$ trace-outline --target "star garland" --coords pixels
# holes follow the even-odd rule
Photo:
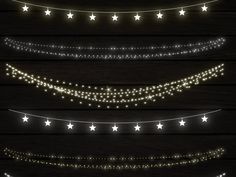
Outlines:
[[[90,22],[96,21],[98,16],[101,14],[105,14],[109,15],[112,22],[117,22],[120,20],[119,15],[124,14],[129,14],[131,15],[133,20],[137,22],[140,22],[143,18],[142,14],[153,13],[155,17],[158,21],[164,19],[166,11],[177,11],[177,12],[181,18],[182,17],[186,15],[188,9],[195,7],[200,7],[200,10],[205,14],[208,10],[208,5],[216,2],[219,0],[213,0],[199,3],[181,6],[172,7],[168,8],[158,8],[147,10],[140,10],[132,11],[134,10],[122,11],[101,11],[97,10],[91,11],[93,10],[72,9],[61,8],[57,7],[53,7],[37,4],[16,0],[11,0],[14,2],[20,4],[23,12],[25,13],[29,12],[30,8],[33,7],[37,8],[42,9],[44,15],[49,17],[53,15],[53,11],[62,11],[66,14],[67,19],[71,21],[76,15],[81,14],[88,14],[88,18]]]
[[[29,53],[40,54],[45,55],[56,56],[62,58],[67,58],[93,60],[137,60],[157,59],[171,57],[181,55],[193,54],[205,52],[219,48],[223,46],[225,42],[225,38],[218,38],[214,40],[211,40],[203,42],[190,43],[186,44],[164,45],[159,46],[157,45],[148,46],[132,47],[134,46],[128,47],[96,47],[92,46],[88,47],[84,46],[69,46],[54,44],[41,44],[29,42],[25,42],[9,38],[5,38],[4,43],[5,45],[18,51],[23,51]],[[144,50],[149,52],[147,53],[133,53],[138,50],[139,51]],[[94,54],[94,51],[99,51],[99,53]],[[104,51],[108,51],[110,53],[104,53]],[[120,53],[114,53],[120,50]],[[93,54],[90,54],[92,50]],[[128,52],[129,53],[123,53]]]
[[[136,108],[140,104],[146,104],[149,102],[155,102],[159,99],[163,99],[167,96],[172,96],[176,93],[182,92],[184,90],[191,88],[191,86],[200,84],[201,82],[205,82],[210,79],[219,77],[224,75],[224,64],[221,64],[207,70],[191,76],[181,79],[174,81],[168,82],[164,84],[147,86],[135,87],[127,87],[129,86],[123,88],[106,86],[107,87],[99,86],[93,86],[95,87],[81,85],[77,84],[68,83],[64,81],[55,80],[51,78],[49,78],[38,76],[24,72],[16,68],[9,64],[6,64],[6,75],[11,77],[16,78],[29,84],[34,84],[37,88],[40,87],[44,88],[45,92],[51,91],[53,95],[60,95],[63,100],[66,96],[70,97],[70,101],[74,103],[74,98],[78,99],[79,104],[85,104],[86,102],[89,107],[91,107],[93,103],[96,108],[101,108],[103,104],[103,106],[108,109],[112,108],[119,109],[123,107],[128,108],[133,104]],[[73,86],[77,89],[71,89],[70,86]],[[68,87],[64,87],[63,85],[68,85]]]
[[[179,126],[182,127],[186,126],[186,120],[201,117],[201,122],[203,123],[207,123],[209,118],[208,115],[216,113],[222,110],[220,109],[216,110],[199,114],[191,115],[187,116],[177,117],[165,119],[161,119],[144,121],[136,121],[116,122],[105,122],[77,120],[70,120],[57,118],[53,117],[49,117],[33,114],[31,114],[24,112],[13,110],[10,109],[9,111],[22,115],[21,120],[22,118],[23,123],[29,123],[30,118],[40,119],[44,120],[44,124],[46,127],[50,127],[53,121],[64,122],[65,122],[68,130],[72,130],[74,128],[75,124],[85,124],[89,125],[89,129],[91,132],[95,132],[99,126],[100,125],[107,125],[111,126],[112,133],[113,132],[118,132],[119,127],[122,125],[133,125],[134,131],[136,132],[140,132],[143,125],[146,124],[155,124],[157,130],[162,130],[164,127],[164,123],[172,121],[178,122]]]
[[[17,153],[16,151],[12,151],[8,148],[4,149],[4,153],[7,157],[15,159],[26,162],[31,163],[39,164],[47,166],[66,167],[78,169],[86,169],[107,170],[121,170],[142,169],[164,168],[167,167],[169,168],[177,166],[194,165],[198,164],[199,163],[219,158],[223,155],[225,150],[222,148],[211,151],[209,151],[198,156],[193,155],[193,157],[189,157],[186,159],[178,158],[174,160],[163,160],[159,161],[153,160],[148,160],[145,164],[144,162],[134,163],[136,162],[128,163],[126,162],[114,163],[111,161],[104,163],[104,164],[99,161],[99,163],[98,164],[93,162],[87,163],[80,162],[72,163],[63,162],[61,159],[57,159],[61,161],[58,162],[54,160],[56,159],[42,159],[41,157],[37,158],[37,156],[32,156],[21,154],[21,152]]]

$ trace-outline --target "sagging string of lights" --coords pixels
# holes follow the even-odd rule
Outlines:
[[[165,13],[168,11],[177,11],[179,15],[179,16],[183,17],[187,14],[187,10],[194,7],[200,7],[200,10],[205,14],[208,10],[208,6],[213,3],[217,2],[219,0],[214,0],[198,3],[187,5],[173,7],[167,8],[158,8],[147,10],[134,10],[136,11],[131,10],[123,11],[107,11],[91,10],[73,9],[69,9],[56,7],[52,7],[44,5],[31,3],[26,2],[17,0],[11,0],[14,2],[20,4],[23,12],[25,13],[29,12],[30,8],[33,7],[37,8],[42,9],[44,15],[48,17],[52,16],[54,10],[55,11],[63,11],[68,20],[70,20],[74,19],[76,15],[81,14],[88,14],[89,20],[92,22],[96,21],[99,15],[104,14],[105,14],[109,15],[112,22],[118,22],[120,19],[120,15],[123,14],[130,14],[132,17],[134,21],[139,22],[143,19],[143,14],[151,13],[155,16],[157,20],[161,20],[165,18]]]
[[[61,159],[69,160],[88,161],[107,161],[112,162],[123,161],[121,162],[130,161],[145,161],[164,160],[171,160],[184,159],[195,158],[195,157],[199,158],[203,156],[207,156],[214,153],[216,154],[220,153],[224,153],[225,150],[223,148],[219,148],[205,152],[190,153],[184,154],[176,153],[172,155],[164,155],[137,156],[116,156],[112,155],[107,157],[103,156],[86,156],[78,155],[74,156],[60,155],[56,155],[54,154],[50,155],[39,153],[23,152],[14,150],[12,149],[6,148],[5,147],[4,152],[8,152],[12,154],[23,156],[31,158],[35,158],[42,159],[40,158],[46,159],[53,160],[63,160]]]
[[[79,44],[73,45],[62,45],[54,43],[49,44],[43,43],[39,43],[29,42],[18,40],[11,38],[7,37],[3,39],[6,45],[12,44],[15,45],[32,47],[41,48],[47,48],[63,50],[67,49],[70,50],[87,50],[92,51],[90,50],[109,51],[127,51],[146,50],[157,50],[161,49],[163,50],[172,49],[187,48],[203,46],[210,45],[218,45],[219,47],[225,43],[226,39],[222,37],[217,37],[217,38],[205,41],[182,43],[179,42],[174,44],[151,45],[141,46],[133,46],[135,45],[129,46],[115,46],[107,47],[91,46],[87,46]]]
[[[104,163],[104,164],[100,162],[98,163],[90,162],[92,163],[86,163],[80,162],[72,163],[64,162],[60,159],[59,163],[58,161],[47,160],[40,158],[35,158],[23,155],[20,155],[16,153],[12,152],[9,151],[5,149],[4,152],[5,155],[10,158],[26,162],[35,164],[39,164],[47,166],[63,167],[67,167],[77,169],[86,169],[107,170],[127,170],[144,169],[167,168],[175,167],[178,166],[193,165],[222,157],[225,151],[223,148],[207,153],[207,155],[204,155],[187,159],[179,159],[168,161],[152,161],[133,163],[124,162],[116,163],[112,163],[111,161]]]
[[[63,57],[76,59],[95,60],[137,60],[158,59],[167,57],[171,57],[179,55],[183,55],[194,54],[216,49],[222,47],[225,42],[225,38],[218,38],[214,40],[210,40],[205,42],[191,43],[183,45],[171,45],[155,46],[133,47],[104,47],[106,48],[98,47],[87,47],[81,46],[77,47],[71,46],[59,46],[55,44],[49,45],[40,44],[28,42],[24,42],[15,40],[8,38],[4,38],[5,45],[18,51],[22,51],[36,54],[40,54],[60,57],[61,58]],[[153,51],[152,53],[148,52],[140,53],[113,53],[116,51],[122,50],[123,52],[126,51],[132,52],[131,51],[141,50],[142,48]],[[101,53],[91,54],[91,50],[99,51],[102,50],[109,50],[109,53]],[[85,50],[89,50],[89,54],[84,51]],[[67,50],[77,50],[75,51],[65,51]]]
[[[44,77],[38,76],[24,72],[9,64],[6,64],[6,75],[23,81],[29,84],[33,84],[38,88],[43,87],[45,92],[51,91],[54,96],[59,95],[64,100],[66,96],[70,97],[70,101],[74,102],[75,97],[79,102],[79,104],[86,104],[90,107],[93,106],[97,108],[101,108],[102,106],[107,109],[113,108],[117,109],[124,108],[129,108],[132,104],[136,107],[140,104],[146,104],[149,102],[155,102],[160,99],[163,99],[167,96],[172,96],[176,93],[182,92],[184,90],[191,88],[191,86],[197,85],[210,79],[219,77],[224,75],[224,64],[221,64],[209,69],[194,75],[181,79],[174,81],[168,82],[164,84],[147,86],[133,87],[125,87],[121,88],[118,86],[111,87],[109,86],[102,87],[104,86],[88,86],[77,84],[67,83],[67,82]],[[71,89],[72,86],[76,87],[76,89]],[[64,85],[69,85],[66,87],[62,86]]]
[[[133,128],[134,132],[139,132],[142,130],[142,126],[146,124],[151,124],[155,126],[157,130],[163,130],[166,124],[164,123],[172,121],[177,122],[180,127],[185,127],[187,123],[187,119],[188,120],[195,118],[201,118],[201,122],[204,124],[207,123],[209,118],[208,115],[220,112],[222,110],[220,109],[211,111],[198,114],[191,115],[178,117],[169,118],[165,119],[161,119],[144,121],[128,121],[118,122],[120,121],[114,122],[109,122],[95,121],[75,120],[71,120],[58,118],[39,115],[34,114],[30,114],[25,112],[14,110],[9,109],[9,111],[22,115],[21,119],[22,119],[23,123],[29,123],[29,122],[31,118],[36,119],[41,119],[43,120],[46,127],[50,127],[52,124],[52,122],[59,121],[57,122],[62,122],[66,123],[66,126],[68,130],[72,130],[75,126],[75,125],[82,124],[86,124],[91,132],[96,132],[98,128],[99,130],[99,125],[107,125],[111,127],[112,132],[118,132],[120,127],[123,125],[133,125]]]
[[[222,177],[226,176],[226,173],[222,173],[216,176],[217,177]],[[8,173],[5,172],[4,175],[6,177],[14,177],[12,176]]]

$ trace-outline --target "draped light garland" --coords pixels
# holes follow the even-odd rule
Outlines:
[[[147,10],[140,10],[132,11],[134,10],[120,11],[105,11],[93,10],[95,11],[90,10],[74,9],[69,9],[56,7],[52,7],[44,5],[31,3],[26,2],[17,0],[11,0],[14,2],[20,4],[23,12],[25,13],[29,12],[30,8],[33,7],[37,8],[42,9],[44,15],[48,17],[52,16],[54,10],[55,11],[63,11],[65,14],[68,20],[72,20],[76,15],[81,14],[88,14],[88,19],[92,22],[96,21],[99,15],[104,14],[105,14],[109,15],[112,22],[118,22],[120,18],[119,19],[119,15],[124,14],[130,14],[132,17],[134,21],[138,22],[142,20],[143,18],[143,14],[153,13],[157,20],[161,20],[165,17],[165,13],[168,11],[175,11],[182,17],[186,15],[187,14],[187,10],[194,7],[200,7],[201,11],[205,14],[208,10],[208,5],[209,5],[218,1],[219,0],[214,0],[198,3],[187,5],[173,7],[167,8],[158,8]]]
[[[54,44],[41,44],[29,42],[24,42],[19,40],[15,40],[10,38],[5,38],[4,43],[5,45],[18,51],[22,51],[30,53],[47,55],[61,57],[71,58],[75,59],[98,60],[102,59],[103,60],[124,60],[122,59],[131,60],[138,60],[156,59],[181,55],[193,54],[205,52],[219,48],[223,46],[225,42],[225,38],[219,38],[202,42],[190,43],[186,44],[164,45],[159,45],[161,46],[156,45],[135,47],[131,46],[132,47],[111,47],[83,46],[79,45],[75,46],[69,46]],[[138,53],[135,51],[140,51],[142,50],[148,51],[148,53]],[[91,51],[97,51],[100,53],[92,54],[91,55]],[[115,52],[120,51],[120,54]],[[110,53],[104,53],[104,51],[108,52]],[[127,51],[129,53],[123,53]]]
[[[75,97],[79,102],[79,104],[86,104],[90,107],[95,106],[93,107],[99,108],[103,107],[107,109],[113,108],[117,109],[124,108],[129,108],[132,104],[136,107],[140,104],[146,104],[149,102],[155,102],[159,99],[163,99],[167,96],[172,96],[176,93],[182,92],[184,90],[191,88],[191,86],[200,84],[201,82],[205,82],[210,79],[219,77],[224,75],[224,64],[221,64],[209,69],[194,75],[181,79],[174,81],[168,82],[164,84],[147,86],[133,87],[128,87],[128,86],[120,88],[119,86],[110,87],[110,86],[102,87],[104,86],[88,86],[77,84],[68,83],[64,81],[56,80],[49,78],[33,75],[35,74],[29,74],[18,69],[9,64],[6,64],[6,75],[23,81],[29,84],[34,84],[37,88],[40,87],[44,88],[45,92],[51,91],[53,95],[59,95],[64,100],[66,96],[70,97],[70,101],[74,102]],[[71,89],[72,86],[76,87],[76,89]],[[67,87],[62,86],[67,84]]]
[[[167,167],[169,168],[177,166],[194,165],[203,162],[219,158],[224,154],[225,150],[221,148],[215,150],[211,150],[205,153],[197,153],[195,154],[191,153],[189,158],[183,158],[181,157],[173,160],[161,159],[163,160],[148,159],[148,161],[146,162],[135,162],[135,161],[131,163],[127,162],[113,163],[113,161],[109,161],[104,163],[101,163],[99,159],[97,164],[93,162],[93,161],[89,163],[87,161],[85,162],[79,161],[81,162],[71,163],[63,162],[62,159],[58,158],[59,162],[54,159],[49,158],[47,159],[35,156],[31,153],[34,156],[28,155],[27,154],[20,152],[10,150],[12,149],[5,148],[4,153],[7,157],[26,162],[31,163],[39,164],[47,166],[66,167],[68,167],[78,169],[83,169],[116,170],[124,170],[139,169],[143,169],[162,168]],[[187,156],[183,155],[183,157]],[[46,154],[45,157],[47,156]]]
[[[133,125],[133,130],[136,132],[140,132],[144,124],[153,124],[155,125],[157,130],[161,130],[165,127],[165,123],[168,122],[173,121],[178,122],[179,126],[182,127],[186,126],[187,120],[195,118],[201,118],[202,123],[207,123],[209,118],[208,115],[216,113],[222,110],[220,109],[208,112],[197,114],[185,116],[170,118],[144,121],[140,121],[112,122],[91,121],[77,120],[71,120],[63,119],[52,117],[44,116],[33,114],[31,114],[24,112],[13,110],[10,109],[9,111],[22,115],[21,119],[22,119],[23,123],[29,123],[29,122],[31,118],[36,119],[40,119],[44,120],[44,124],[47,128],[51,126],[53,121],[64,122],[65,122],[68,130],[72,130],[76,124],[84,124],[89,125],[89,129],[91,132],[95,132],[98,128],[99,130],[99,125],[109,125],[113,133],[114,132],[118,132],[119,127],[122,125]]]
[[[226,176],[226,173],[222,173],[216,176],[217,177],[222,177]],[[14,177],[10,175],[8,175],[10,174],[5,172],[4,175],[6,177]]]

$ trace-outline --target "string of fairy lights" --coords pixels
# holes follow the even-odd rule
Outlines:
[[[10,109],[9,111],[22,115],[21,119],[23,123],[29,123],[31,118],[34,119],[39,119],[43,120],[45,126],[48,127],[52,126],[52,122],[62,122],[66,123],[66,126],[68,130],[72,130],[75,126],[75,125],[82,124],[86,124],[91,132],[96,132],[98,128],[99,130],[99,125],[107,125],[111,128],[112,132],[118,132],[121,125],[133,125],[133,129],[135,132],[139,132],[142,130],[142,126],[146,124],[151,124],[155,126],[157,130],[161,130],[165,128],[165,123],[168,122],[172,121],[177,122],[180,127],[182,127],[186,126],[188,120],[195,118],[201,118],[201,122],[204,124],[207,123],[209,118],[208,115],[220,112],[222,110],[220,109],[211,111],[198,114],[191,115],[185,116],[177,117],[162,119],[143,121],[128,121],[118,122],[120,121],[114,122],[95,121],[75,120],[62,119],[58,118],[45,116],[33,114],[31,114],[24,112]]]
[[[110,87],[112,86],[87,86],[78,84],[68,83],[64,81],[57,80],[50,78],[38,76],[24,72],[9,64],[6,64],[6,75],[17,79],[27,83],[35,85],[37,88],[42,87],[45,92],[51,91],[54,96],[59,95],[63,100],[68,96],[70,101],[74,103],[74,99],[78,100],[80,104],[85,104],[89,107],[93,106],[97,108],[101,108],[102,107],[108,109],[113,108],[117,109],[124,108],[128,108],[131,106],[145,105],[149,102],[157,102],[158,100],[165,99],[166,96],[172,96],[176,93],[184,92],[183,90],[189,89],[193,86],[209,80],[224,75],[224,64],[221,64],[209,69],[194,75],[174,81],[171,81],[164,84],[147,86],[138,86],[131,87],[127,86],[122,88],[118,86]],[[73,85],[76,89],[70,89]],[[63,86],[67,84],[67,87]]]
[[[190,8],[199,7],[202,13],[206,13],[209,9],[209,5],[218,1],[218,0],[205,1],[205,2],[198,3],[187,5],[173,7],[165,8],[155,8],[147,10],[138,10],[132,11],[134,10],[118,11],[120,10],[114,11],[107,11],[93,10],[71,9],[56,7],[49,6],[38,4],[32,3],[16,0],[11,0],[14,2],[20,4],[22,11],[25,13],[29,12],[32,8],[37,8],[42,10],[44,15],[48,17],[52,16],[54,11],[61,11],[66,14],[65,15],[67,19],[71,21],[77,16],[77,17],[81,14],[88,14],[89,20],[89,21],[93,22],[97,20],[101,14],[106,14],[111,17],[110,18],[112,22],[118,22],[120,19],[120,15],[125,14],[127,14],[131,16],[133,20],[137,22],[142,21],[143,17],[144,14],[153,13],[155,17],[157,20],[161,20],[165,18],[167,12],[170,11],[176,11],[179,15],[181,17],[186,16],[187,12]]]
[[[214,150],[209,151],[200,155],[194,156],[196,155],[191,154],[187,159],[185,158],[180,158],[172,160],[163,159],[160,161],[153,160],[149,160],[146,162],[135,162],[135,161],[131,163],[127,162],[114,163],[110,161],[103,163],[100,162],[98,163],[93,162],[87,163],[76,160],[75,164],[71,162],[66,162],[61,161],[64,159],[59,159],[59,161],[55,161],[55,159],[51,159],[49,156],[49,159],[39,158],[33,156],[25,155],[19,152],[13,151],[5,147],[4,152],[4,153],[7,157],[21,161],[30,163],[43,165],[45,166],[66,167],[77,169],[86,169],[107,170],[125,170],[146,169],[165,168],[169,168],[179,166],[193,165],[222,157],[225,151],[223,148],[221,148]]]
[[[68,160],[87,161],[104,161],[115,162],[119,161],[123,162],[128,161],[145,161],[164,160],[170,160],[185,159],[192,158],[196,157],[199,158],[203,156],[207,156],[210,154],[214,154],[223,153],[225,150],[223,148],[219,148],[205,152],[190,153],[184,154],[175,153],[174,155],[159,155],[153,156],[155,155],[147,156],[116,156],[112,155],[107,157],[103,156],[93,156],[91,155],[87,156],[77,155],[73,156],[61,155],[54,155],[56,154],[51,155],[36,153],[26,152],[22,152],[7,148],[5,148],[4,151],[13,154],[27,157],[32,158],[36,158],[41,159],[41,158],[45,159],[56,160],[63,160],[61,159]]]
[[[216,176],[214,177],[222,177],[226,176],[226,173],[222,173]],[[14,177],[12,176],[8,173],[5,172],[4,175],[6,177]]]
[[[29,53],[48,55],[52,56],[56,56],[62,58],[66,57],[67,58],[79,59],[94,60],[125,60],[123,59],[130,60],[135,60],[142,59],[140,60],[155,59],[177,56],[178,55],[182,55],[195,54],[205,52],[219,48],[223,46],[225,42],[225,38],[219,38],[212,40],[202,42],[190,43],[186,44],[164,45],[141,46],[139,47],[113,47],[81,46],[82,45],[76,46],[69,46],[54,44],[41,44],[30,42],[24,42],[19,40],[15,40],[10,38],[5,38],[4,43],[5,45],[18,51],[23,51]],[[132,53],[138,50],[148,50],[148,53]],[[91,51],[99,51],[99,53],[91,53]],[[117,51],[121,51],[122,53],[114,53]],[[105,53],[102,51],[107,51],[110,53]],[[122,52],[127,52],[129,53],[124,53]],[[89,53],[85,52],[88,51]]]

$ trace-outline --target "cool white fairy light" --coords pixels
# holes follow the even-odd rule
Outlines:
[[[76,46],[78,47],[70,46],[60,46],[55,44],[49,45],[38,44],[29,42],[23,42],[15,40],[9,38],[5,38],[5,45],[14,49],[18,51],[22,51],[30,53],[40,54],[47,55],[70,58],[76,59],[97,60],[101,59],[106,60],[124,60],[122,59],[131,60],[136,60],[141,59],[139,60],[155,59],[171,57],[180,55],[184,55],[195,54],[205,52],[216,49],[222,47],[225,42],[225,38],[219,38],[215,40],[212,40],[205,42],[190,43],[185,45],[179,45],[165,46],[167,45],[159,46],[155,46],[133,47],[110,47],[106,48],[98,47],[92,47]],[[84,50],[109,50],[109,53],[104,53],[90,54],[92,53]],[[151,52],[144,51],[140,53],[134,53],[135,50],[151,50]],[[122,52],[129,51],[129,53],[123,53],[119,54],[113,52],[118,50],[122,50]]]
[[[156,14],[156,12],[161,11],[164,13],[165,12],[170,11],[174,11],[178,10],[180,16],[184,16],[185,14],[185,10],[183,9],[187,9],[200,6],[202,10],[202,12],[207,12],[207,5],[219,1],[217,0],[210,0],[210,1],[193,4],[189,5],[181,6],[166,8],[155,10],[159,8],[157,8],[148,10],[140,10],[132,11],[134,10],[122,11],[115,11],[117,12],[111,11],[104,11],[94,10],[96,11],[77,9],[73,9],[73,12],[77,13],[81,13],[92,14],[91,16],[90,14],[90,19],[91,21],[95,21],[96,16],[94,16],[93,13],[100,14],[112,14],[116,13],[121,14],[135,14],[133,13],[137,14],[133,16],[135,21],[140,21],[141,17],[139,14],[140,13],[144,14],[145,13],[152,13]],[[14,2],[18,3],[22,5],[26,5],[24,7],[27,5],[31,7],[44,8],[42,9],[49,8],[52,10],[59,11],[69,11],[69,9],[54,7],[49,7],[42,5],[38,4],[28,3],[22,1],[16,0],[11,0]],[[113,18],[113,21],[117,21],[119,19],[117,18]],[[27,13],[28,9],[26,11],[22,6],[23,11]],[[163,17],[158,16],[158,19],[160,19]],[[179,10],[180,9],[182,10]]]
[[[38,156],[37,154],[29,153],[24,153],[11,150],[12,149],[5,148],[4,153],[7,157],[11,158],[30,163],[34,163],[49,166],[64,167],[68,167],[78,169],[89,169],[112,170],[120,170],[141,169],[162,168],[166,167],[170,168],[171,167],[187,165],[192,165],[207,161],[214,159],[217,159],[223,156],[225,149],[221,148],[215,150],[211,150],[204,153],[190,153],[186,156],[187,155],[178,155],[178,157],[174,157],[171,161],[165,158],[164,154],[162,160],[163,161],[156,161],[155,157],[150,159],[148,158],[146,162],[136,162],[136,157],[132,158],[132,163],[122,161],[118,163],[114,163],[111,161],[105,163],[101,163],[99,159],[99,164],[93,161],[98,159],[91,157],[88,158],[90,159],[89,163],[85,163],[81,161],[79,162],[72,163],[63,162],[63,156],[59,157],[60,161],[58,163],[56,156],[51,157],[46,155]],[[40,157],[46,157],[50,160],[45,160]],[[76,161],[81,160],[78,156]],[[115,156],[114,159],[118,159]],[[128,159],[125,156],[124,159]],[[75,158],[70,158],[73,160]],[[106,160],[106,158],[103,159]]]
[[[6,75],[11,77],[16,78],[29,84],[34,84],[37,88],[42,87],[45,92],[51,91],[53,95],[59,95],[63,100],[68,96],[69,100],[73,103],[76,98],[79,102],[79,104],[86,104],[90,107],[94,105],[97,108],[101,108],[102,106],[108,109],[113,108],[117,109],[124,108],[129,108],[131,105],[136,107],[140,104],[146,104],[149,102],[155,102],[168,96],[172,96],[176,93],[180,93],[184,90],[191,88],[191,86],[197,85],[210,79],[219,77],[224,75],[224,64],[221,64],[207,70],[191,76],[181,79],[175,81],[171,81],[163,84],[157,85],[146,86],[136,87],[129,87],[127,86],[123,88],[118,87],[102,86],[88,86],[87,88],[83,85],[68,83],[64,81],[55,80],[55,79],[38,76],[26,73],[12,66],[13,65],[6,64]],[[71,89],[72,85],[76,88]],[[68,87],[64,86],[68,84]]]
[[[10,109],[9,111],[22,115],[24,115],[24,117],[27,117],[27,121],[24,121],[24,119],[23,119],[23,123],[27,123],[29,118],[41,119],[46,120],[45,122],[45,126],[51,126],[52,121],[63,122],[67,123],[66,124],[68,129],[73,129],[74,124],[85,124],[90,125],[89,127],[90,131],[95,131],[97,127],[97,125],[106,125],[111,126],[112,131],[114,132],[118,132],[119,126],[124,125],[133,125],[134,130],[136,131],[140,131],[142,126],[140,125],[149,124],[155,124],[158,130],[162,130],[165,122],[167,122],[174,121],[174,122],[178,121],[180,127],[185,126],[186,120],[200,117],[202,121],[202,123],[207,123],[208,117],[205,115],[209,115],[221,111],[220,109],[198,114],[186,116],[162,119],[143,121],[129,121],[119,122],[121,121],[113,122],[104,122],[100,121],[95,122],[93,121],[73,120],[62,119],[53,117],[49,117],[33,114],[29,114],[24,112],[13,110]]]

